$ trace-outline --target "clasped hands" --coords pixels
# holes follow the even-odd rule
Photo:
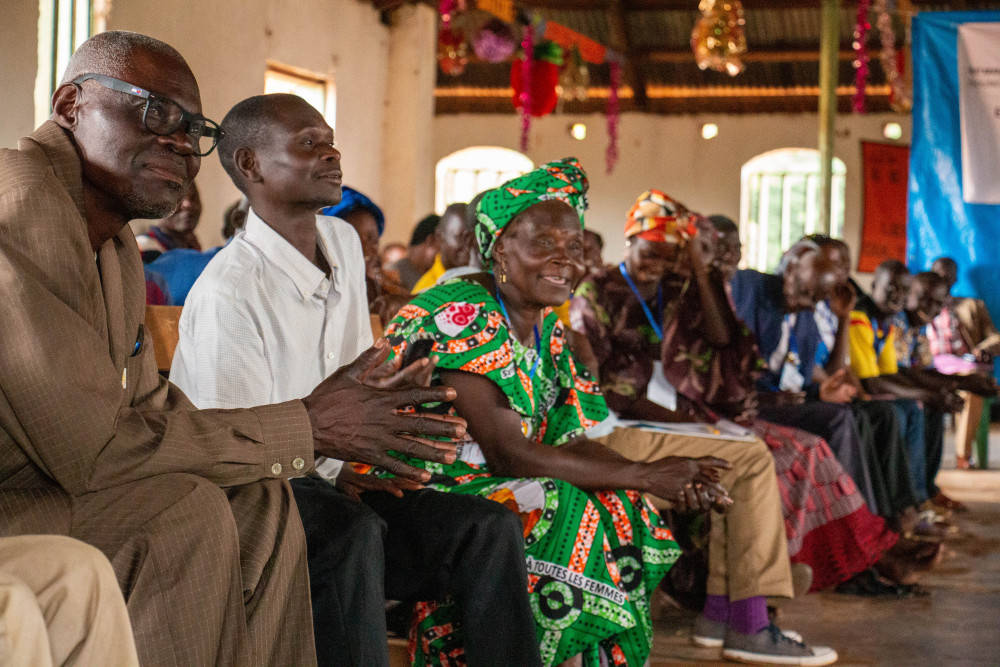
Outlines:
[[[348,472],[345,482],[365,490],[384,490],[400,496],[402,489],[418,488],[430,478],[430,472],[409,465],[389,454],[390,450],[432,462],[451,463],[457,458],[455,441],[465,436],[467,425],[463,419],[453,416],[404,411],[427,403],[452,401],[457,394],[452,387],[428,386],[437,359],[419,359],[402,369],[399,357],[385,364],[391,349],[386,339],[380,339],[353,362],[343,367],[323,381],[303,401],[311,422],[316,455],[378,466],[397,476],[399,480],[381,480],[377,478],[358,480]]]
[[[721,471],[730,469],[731,465],[728,461],[710,456],[696,458],[669,456],[645,464],[647,481],[644,485],[645,489],[654,495],[670,502],[678,511],[707,511],[711,509],[724,513],[733,503],[727,491],[720,483]]]

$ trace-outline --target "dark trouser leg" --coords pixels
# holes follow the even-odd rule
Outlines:
[[[931,498],[935,497],[941,490],[936,484],[936,477],[940,468],[943,452],[944,430],[944,412],[924,405],[926,449],[927,462],[926,467],[926,478],[927,492]]]
[[[881,513],[874,488],[870,468],[870,455],[871,443],[863,440],[859,432],[850,406],[823,402],[808,402],[801,405],[761,409],[759,416],[763,420],[798,428],[819,436],[825,439],[839,462],[854,481],[865,501],[873,511]]]
[[[385,596],[383,587],[384,567],[383,550],[384,522],[364,504],[351,499],[324,480],[307,477],[292,480],[291,484],[305,529],[318,663],[325,666],[356,665],[388,665],[388,651],[384,608]]]
[[[422,490],[407,493],[400,499],[385,493],[368,492],[363,497],[365,502],[381,516],[388,526],[386,542],[386,594],[388,598],[408,601],[442,599],[449,594],[458,604],[461,615],[467,663],[472,666],[540,665],[535,625],[528,599],[522,526],[518,516],[498,503],[479,497]]]
[[[896,411],[891,401],[863,401],[855,404],[855,409],[866,421],[870,429],[873,477],[879,477],[887,495],[886,507],[880,505],[878,513],[885,518],[895,518],[905,510],[916,505],[908,459],[901,432],[901,424]]]
[[[926,468],[927,459],[924,426],[924,415],[918,403],[911,399],[895,399],[892,404],[900,421],[903,440],[906,449],[911,481],[915,497],[918,504],[928,499],[926,484],[927,473]]]
[[[862,439],[867,445],[866,450],[875,499],[875,505],[869,505],[873,512],[887,518],[894,517],[897,513],[888,481],[880,459],[880,443],[899,440],[899,428],[895,413],[889,406],[885,406],[886,423],[879,427],[875,426],[863,402],[853,402],[852,409],[859,434]],[[901,442],[894,450],[901,450]],[[891,431],[888,435],[879,431]]]

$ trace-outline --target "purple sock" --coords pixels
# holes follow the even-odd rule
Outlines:
[[[722,623],[728,623],[730,616],[730,604],[727,596],[717,595],[708,595],[705,604],[703,611],[703,615],[710,620]]]
[[[769,622],[767,613],[766,598],[762,596],[756,596],[730,603],[729,625],[731,629],[742,634],[755,634],[768,626]]]

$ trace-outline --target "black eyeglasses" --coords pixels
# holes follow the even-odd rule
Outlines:
[[[221,135],[221,130],[217,123],[199,114],[191,113],[185,110],[176,102],[124,81],[105,75],[89,73],[75,78],[72,83],[79,85],[88,80],[92,80],[109,89],[144,99],[143,122],[146,129],[156,135],[165,136],[173,134],[183,125],[186,135],[192,139],[195,155],[207,156],[215,149]]]

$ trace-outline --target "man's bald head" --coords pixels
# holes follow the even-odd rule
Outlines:
[[[95,74],[113,78],[152,93],[158,100],[171,102],[190,114],[201,114],[201,103],[197,83],[188,65],[175,49],[151,37],[129,32],[113,31],[98,34],[82,44],[71,58],[60,84],[52,96],[52,120],[70,136],[81,163],[83,187],[95,205],[88,215],[92,243],[95,248],[119,231],[128,220],[140,218],[162,218],[172,212],[199,170],[200,158],[196,151],[198,139],[188,134],[189,124],[181,123],[169,134],[154,133],[147,125],[146,115],[151,99],[136,91],[115,89],[112,84],[95,79],[74,83],[82,74]]]
[[[242,148],[247,148],[256,152],[264,146],[268,137],[268,127],[280,121],[284,111],[290,108],[299,108],[308,106],[307,102],[295,95],[278,93],[252,96],[236,104],[224,117],[221,124],[223,132],[217,150],[223,167],[238,189],[245,193],[245,180],[235,164],[236,152]]]
[[[900,260],[890,259],[882,262],[876,268],[873,279],[871,296],[876,305],[883,313],[892,314],[897,313],[904,309],[912,280],[912,277],[907,267]]]
[[[173,66],[186,73],[197,92],[197,84],[188,64],[177,50],[164,42],[143,34],[127,31],[106,31],[93,36],[78,47],[70,59],[59,86],[72,82],[81,75],[91,73],[101,74],[129,81],[138,61],[148,59],[162,67]]]
[[[906,301],[905,309],[909,314],[912,320],[922,325],[930,322],[940,313],[946,302],[948,295],[948,286],[945,279],[936,273],[927,271],[914,275]]]
[[[932,264],[931,270],[945,279],[949,289],[957,282],[958,266],[954,259],[947,257],[938,257]]]

